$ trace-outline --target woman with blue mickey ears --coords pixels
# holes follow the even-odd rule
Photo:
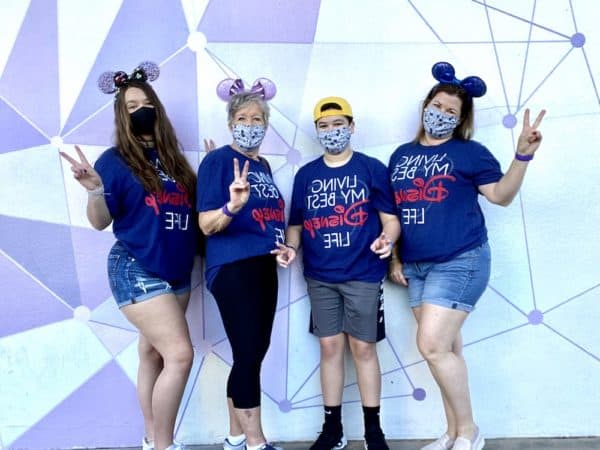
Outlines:
[[[543,109],[530,126],[529,110],[525,110],[523,127],[518,140],[515,158],[504,175],[498,162],[486,147],[471,139],[473,132],[473,98],[483,96],[487,89],[482,79],[472,76],[458,81],[451,65],[441,61],[433,66],[432,73],[438,82],[427,95],[423,103],[422,124],[414,141],[401,145],[391,156],[389,166],[398,214],[403,232],[390,264],[390,279],[408,287],[409,302],[417,322],[417,345],[441,391],[447,423],[447,432],[421,450],[481,450],[485,442],[479,429],[474,423],[471,405],[466,364],[462,354],[461,327],[485,289],[490,275],[490,252],[484,218],[478,203],[478,195],[482,194],[491,203],[507,207],[519,191],[527,168],[543,138],[538,130],[545,113]]]
[[[198,170],[197,199],[198,220],[201,229],[206,235],[206,278],[208,288],[215,298],[232,351],[233,363],[227,383],[227,396],[230,425],[229,434],[223,444],[224,450],[274,450],[264,436],[261,423],[260,399],[261,395],[260,378],[261,365],[269,346],[277,301],[278,283],[275,259],[270,253],[277,241],[282,242],[284,235],[284,200],[274,181],[268,162],[258,154],[268,125],[269,107],[267,103],[276,93],[275,85],[269,79],[259,78],[248,91],[241,80],[224,79],[217,87],[217,95],[227,102],[228,125],[233,137],[231,144],[210,151],[202,161]]]
[[[79,147],[75,146],[79,161],[64,153],[60,153],[70,164],[75,178],[88,192],[87,215],[93,227],[101,231],[112,223],[116,241],[108,256],[108,271],[111,290],[119,308],[140,333],[138,346],[139,360],[137,390],[145,425],[144,450],[182,449],[183,445],[174,443],[173,439],[176,417],[193,359],[193,351],[185,315],[191,291],[191,275],[197,243],[197,228],[194,218],[194,200],[196,177],[180,149],[175,133],[162,104],[148,81],[154,81],[160,73],[156,63],[141,63],[130,76],[123,72],[106,72],[99,78],[99,87],[106,94],[115,94],[114,108],[116,131],[116,146],[105,151],[92,167]]]

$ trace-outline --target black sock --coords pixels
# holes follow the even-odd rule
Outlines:
[[[373,407],[369,407],[363,406],[363,410],[365,429],[365,433],[377,431],[381,431],[380,422],[380,406]]]
[[[331,430],[342,430],[341,415],[341,405],[333,406],[324,406],[324,417],[325,427]]]

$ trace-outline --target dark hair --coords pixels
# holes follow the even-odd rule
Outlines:
[[[320,112],[323,112],[329,110],[337,110],[342,111],[342,107],[336,103],[332,102],[328,103],[324,103],[320,108]],[[344,115],[348,120],[350,124],[354,121],[352,116]],[[315,122],[315,126],[317,122],[319,119]]]
[[[434,86],[429,92],[423,102],[421,112],[421,122],[416,136],[413,142],[418,142],[424,137],[425,133],[422,121],[424,110],[431,101],[440,91],[450,95],[458,97],[461,101],[461,107],[459,123],[453,133],[453,137],[462,140],[469,140],[473,136],[474,130],[474,115],[473,100],[461,86],[441,83]]]
[[[162,190],[162,182],[155,170],[144,155],[144,147],[138,138],[133,134],[130,117],[125,100],[125,94],[127,90],[133,87],[141,89],[155,109],[156,117],[154,128],[154,143],[161,163],[166,173],[184,186],[191,200],[194,201],[196,189],[196,176],[182,152],[174,130],[162,104],[152,86],[145,82],[130,80],[126,87],[120,88],[115,98],[114,107],[116,135],[116,145],[120,154],[148,192],[158,192]]]

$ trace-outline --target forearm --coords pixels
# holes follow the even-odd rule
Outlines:
[[[96,230],[102,230],[112,223],[112,219],[103,194],[95,195],[89,194],[86,211],[89,222]]]
[[[286,239],[285,244],[291,246],[295,249],[298,250],[301,244],[301,239],[302,225],[289,225],[286,230]]]
[[[230,201],[223,207],[208,211],[199,213],[198,218],[200,228],[205,235],[211,235],[219,232],[225,229],[231,222],[234,215],[238,213],[241,208],[235,211],[234,211]],[[227,208],[228,215],[223,208]]]
[[[395,244],[398,240],[401,233],[401,229],[399,221],[395,215],[386,214],[380,213],[381,220],[382,224],[382,230],[385,235],[391,242],[395,247]]]
[[[492,198],[487,199],[496,204],[504,206],[508,206],[516,196],[520,189],[529,163],[527,162],[514,159],[505,175],[494,185],[493,194]]]

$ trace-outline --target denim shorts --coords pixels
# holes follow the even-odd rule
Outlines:
[[[485,290],[490,277],[491,256],[489,246],[487,242],[477,247],[461,254],[451,260],[444,262],[419,262],[403,264],[403,273],[408,283],[408,290],[409,304],[411,308],[422,306],[423,303],[433,304],[452,309],[456,309],[468,312],[473,310],[477,302]]]
[[[120,241],[117,241],[110,250],[108,257],[108,262],[107,267],[110,287],[114,298],[119,308],[132,304],[141,302],[160,295],[169,294],[179,295],[191,290],[191,279],[174,282],[167,281],[144,269],[139,263],[128,251]]]

